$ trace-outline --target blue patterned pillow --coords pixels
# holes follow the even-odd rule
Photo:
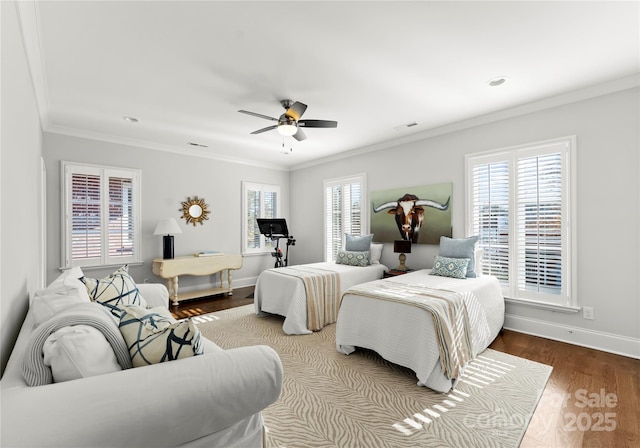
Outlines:
[[[136,306],[124,306],[119,326],[120,330],[129,349],[133,366],[140,367],[203,354],[200,331],[191,319],[177,322],[171,317],[169,311],[163,307],[147,309]]]
[[[108,308],[111,313],[114,317],[119,318],[122,312],[122,307],[126,305],[135,305],[147,308],[147,303],[141,295],[134,280],[128,274],[128,266],[126,265],[103,279],[96,279],[84,277],[80,279],[85,285],[89,294],[91,300],[99,303]]]
[[[354,266],[365,267],[369,265],[370,255],[370,251],[353,251],[339,250],[337,255],[336,262],[337,264],[341,264]]]
[[[430,275],[434,275],[448,277],[463,279],[467,277],[467,270],[470,260],[467,258],[451,258],[439,256],[436,256],[433,268]]]

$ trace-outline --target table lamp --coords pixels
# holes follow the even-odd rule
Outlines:
[[[399,257],[399,261],[400,265],[394,269],[396,270],[401,271],[407,271],[410,269],[405,265],[406,257],[405,253],[411,253],[411,241],[405,240],[395,240],[394,243],[394,253],[400,253]]]
[[[178,224],[174,218],[169,218],[160,220],[155,228],[154,235],[163,235],[163,259],[174,259],[174,249],[173,234],[178,234],[182,233],[180,228]]]

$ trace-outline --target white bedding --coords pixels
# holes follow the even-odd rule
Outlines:
[[[279,273],[276,267],[262,272],[258,278],[254,293],[254,304],[257,316],[269,313],[284,316],[283,331],[287,334],[307,334],[312,333],[307,327],[307,314],[306,293],[302,279]],[[326,262],[306,264],[306,266],[320,269],[336,272],[340,275],[340,296],[350,287],[359,284],[382,278],[387,267],[382,264],[373,264],[366,267],[358,267]]]
[[[336,325],[336,346],[339,353],[350,354],[358,347],[372,349],[388,361],[410,368],[417,374],[418,384],[440,392],[448,392],[453,385],[451,379],[447,379],[442,370],[432,316],[426,311],[410,305],[351,294],[347,290],[343,298]],[[495,338],[501,329],[504,321],[504,300],[498,280],[491,276],[481,276],[477,278],[457,279],[429,275],[430,271],[426,269],[379,281],[409,284],[421,284],[431,288],[455,291],[462,294],[468,310],[472,334],[472,353],[473,357],[485,350]]]

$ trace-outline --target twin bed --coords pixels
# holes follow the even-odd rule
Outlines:
[[[379,263],[362,268],[331,263],[315,263],[288,268],[270,269],[261,274],[256,285],[254,302],[257,315],[269,313],[285,316],[283,330],[288,334],[308,334],[336,321],[336,347],[339,352],[349,354],[360,348],[371,349],[387,360],[413,370],[418,378],[418,384],[440,392],[448,392],[460,377],[465,364],[487,348],[501,330],[504,319],[504,300],[498,280],[491,276],[460,279],[431,275],[431,270],[425,269],[386,279],[381,279],[387,267]],[[310,285],[300,278],[307,271],[317,274],[316,279],[329,275],[331,282],[319,292],[333,295],[332,304],[319,328],[310,328],[307,290]],[[434,297],[438,303],[456,303],[464,309],[460,314],[461,322],[454,322],[448,333],[434,317],[434,313],[424,307],[424,302]],[[466,338],[466,352],[449,352],[462,338]],[[454,341],[443,349],[442,341],[448,337]],[[469,331],[458,334],[463,320]],[[460,368],[447,364],[443,359],[452,360]],[[453,311],[445,309],[443,313],[453,315]],[[335,312],[332,320],[329,311]]]

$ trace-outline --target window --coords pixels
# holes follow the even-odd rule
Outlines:
[[[364,194],[366,190],[364,174],[351,177],[324,181],[325,201],[325,261],[335,261],[338,251],[342,246],[344,235],[346,233],[356,236],[362,235],[365,228],[366,211]]]
[[[75,164],[63,161],[63,258],[62,263],[64,267],[79,266],[102,266],[141,262],[140,249],[140,215],[139,211],[140,171],[131,169]]]
[[[266,239],[260,232],[257,222],[257,218],[279,218],[280,208],[280,186],[258,184],[256,183],[243,182],[243,217],[242,221],[243,233],[243,253],[263,253],[272,251],[276,243]]]
[[[565,307],[575,306],[571,291],[572,279],[576,261],[573,252],[571,221],[571,166],[574,166],[575,138],[565,138],[556,140],[493,152],[466,156],[467,177],[469,181],[467,205],[468,233],[479,236],[478,247],[483,250],[482,267],[483,273],[496,276],[502,285],[505,297],[544,303]]]

